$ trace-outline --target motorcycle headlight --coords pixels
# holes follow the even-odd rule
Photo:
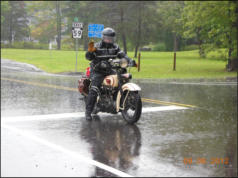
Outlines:
[[[122,58],[120,62],[121,69],[122,68],[126,68],[128,65],[128,61],[124,58]]]

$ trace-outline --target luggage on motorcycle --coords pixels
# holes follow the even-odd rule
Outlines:
[[[88,95],[90,82],[90,79],[86,77],[82,77],[82,78],[78,80],[78,89],[80,93],[84,95]]]
[[[86,70],[86,75],[89,79],[91,71],[90,67],[89,66]]]

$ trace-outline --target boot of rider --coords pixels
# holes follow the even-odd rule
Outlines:
[[[87,98],[86,109],[85,116],[86,120],[90,120],[88,121],[92,120],[92,118],[91,114],[93,110],[97,97],[97,93],[95,91],[91,90],[90,90]]]

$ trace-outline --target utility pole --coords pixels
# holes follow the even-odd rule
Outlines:
[[[58,1],[56,1],[56,6],[57,20],[57,49],[60,50],[61,48],[61,17],[60,2]]]

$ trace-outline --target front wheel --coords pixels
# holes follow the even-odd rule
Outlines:
[[[140,96],[138,92],[130,91],[125,91],[123,98],[125,98],[127,93],[128,92],[129,92],[125,102],[125,106],[124,110],[121,111],[123,117],[129,124],[133,124],[138,121],[141,115],[142,107],[141,97]]]

